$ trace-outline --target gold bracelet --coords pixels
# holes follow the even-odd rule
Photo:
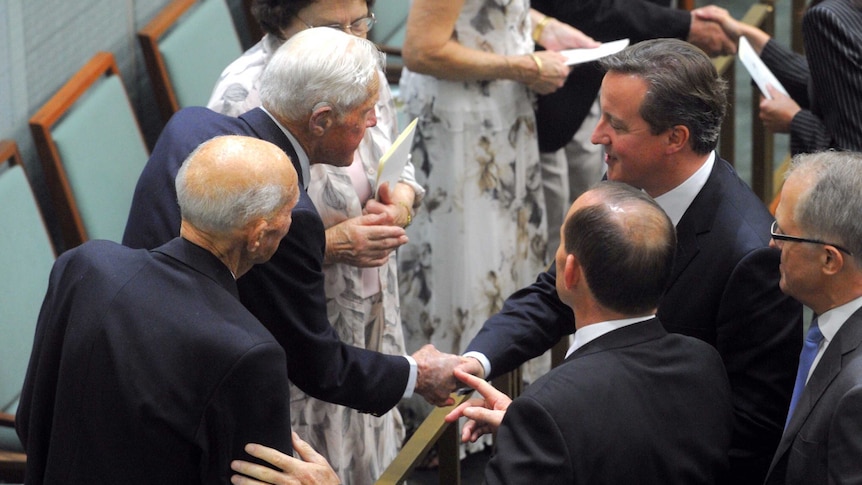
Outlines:
[[[407,213],[407,220],[403,227],[403,228],[407,228],[412,222],[412,212],[411,208],[405,203],[403,202],[398,202],[398,205],[404,207]]]
[[[534,53],[530,53],[529,55],[533,60],[536,64],[538,69],[537,75],[537,79],[542,77],[542,69],[543,65],[541,59]]]
[[[547,15],[545,15],[537,24],[534,28],[532,32],[532,38],[534,42],[539,43],[539,40],[545,28],[554,18]]]

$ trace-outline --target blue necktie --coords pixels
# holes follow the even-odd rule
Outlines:
[[[813,319],[804,342],[803,348],[800,354],[799,367],[792,395],[789,409],[785,425],[785,430],[789,423],[802,392],[805,386],[808,375],[814,359],[817,354],[820,342],[823,340],[823,336],[819,328],[817,319]]]

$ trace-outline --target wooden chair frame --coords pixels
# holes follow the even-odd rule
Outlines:
[[[62,237],[67,249],[79,245],[89,239],[64,168],[60,154],[51,134],[52,128],[74,104],[83,95],[103,76],[118,76],[123,81],[113,55],[108,52],[99,52],[58,91],[30,120],[30,126],[37,150],[43,163],[46,180],[61,228]]]
[[[166,122],[180,107],[162,55],[159,48],[159,40],[176,22],[185,12],[195,4],[198,0],[174,0],[163,9],[143,28],[138,32],[138,36],[144,56],[147,69],[154,88],[155,95],[164,121]]]

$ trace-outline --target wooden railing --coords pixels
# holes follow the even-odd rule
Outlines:
[[[439,469],[439,484],[444,485],[460,485],[459,436],[457,425],[444,422],[443,417],[454,407],[438,408],[432,411],[414,434],[405,444],[398,456],[377,481],[375,485],[394,485],[404,483],[415,467],[436,443],[438,447]],[[773,199],[776,190],[775,175],[773,165],[775,147],[773,134],[766,130],[758,117],[759,107],[757,101],[760,95],[758,88],[752,85],[751,107],[752,119],[750,137],[752,150],[751,171],[751,186],[755,193],[767,204]],[[736,104],[735,56],[714,57],[713,62],[720,75],[728,81],[730,106],[724,120],[719,145],[720,153],[733,154],[736,146],[735,123],[738,109],[746,109]],[[745,23],[756,26],[772,36],[775,32],[775,0],[765,0],[751,6],[741,20]],[[792,0],[791,36],[793,49],[800,53],[802,47],[799,20],[805,7],[805,0]],[[516,371],[494,381],[494,385],[511,397],[517,397],[520,393],[521,381],[520,372]],[[552,349],[552,367],[561,362],[568,346],[565,340]],[[456,405],[464,401],[468,396],[457,396]],[[691,1],[680,6],[691,8]]]

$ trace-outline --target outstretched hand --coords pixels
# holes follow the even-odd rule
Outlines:
[[[299,438],[297,434],[293,431],[292,436],[293,447],[301,458],[295,458],[272,448],[257,444],[247,444],[244,449],[248,454],[272,465],[279,470],[241,460],[235,460],[231,462],[231,469],[238,473],[231,477],[231,484],[236,485],[262,485],[266,484],[281,485],[336,485],[342,482],[323,456],[318,453],[307,443]]]
[[[393,217],[386,213],[370,213],[349,219],[331,227],[326,230],[326,263],[343,263],[359,267],[378,267],[386,263],[392,251],[409,241],[403,228],[393,224]]]
[[[454,399],[451,395],[459,385],[454,376],[454,369],[458,366],[465,363],[469,360],[475,360],[451,354],[446,354],[439,351],[431,344],[427,344],[411,356],[416,360],[418,367],[418,373],[415,391],[426,399],[430,403],[437,406],[448,406],[454,404]]]
[[[499,427],[503,419],[505,412],[512,400],[485,380],[474,376],[456,368],[453,373],[461,381],[478,392],[483,398],[471,398],[457,407],[444,418],[448,422],[453,422],[463,416],[469,419],[462,429],[462,442],[474,442],[483,435],[495,432]]]

